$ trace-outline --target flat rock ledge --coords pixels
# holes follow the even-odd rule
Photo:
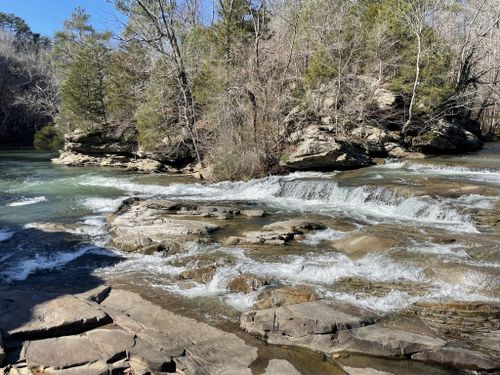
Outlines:
[[[177,374],[224,375],[251,375],[250,365],[257,357],[257,349],[248,345],[235,335],[178,315],[165,310],[145,300],[137,294],[107,287],[100,287],[92,291],[71,296],[65,296],[21,290],[16,291],[10,290],[0,292],[0,324],[5,346],[0,342],[0,367],[0,373],[9,375],[38,373],[80,375],[173,373]]]
[[[334,358],[356,354],[397,359],[411,359],[453,368],[491,372],[500,370],[500,363],[495,355],[476,348],[471,348],[456,340],[445,336],[430,327],[415,314],[380,316],[374,311],[338,301],[316,301],[246,312],[241,315],[240,325],[243,330],[262,338],[270,344],[299,346],[323,353]],[[387,374],[376,370],[363,372],[366,369],[349,369],[345,371],[350,374]],[[498,355],[500,340],[496,340]],[[491,347],[491,342],[487,342],[487,349]]]

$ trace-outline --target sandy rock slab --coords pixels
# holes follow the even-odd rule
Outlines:
[[[1,291],[0,296],[0,326],[6,339],[14,339],[19,340],[51,337],[82,332],[109,323],[113,320],[92,302],[82,297],[67,295],[62,296],[49,293],[43,293],[24,291]]]
[[[76,374],[91,375],[133,373],[141,374],[171,373],[201,375],[251,375],[250,365],[257,357],[257,349],[248,345],[235,335],[172,313],[157,306],[130,292],[103,287],[85,293],[68,296],[62,296],[24,291],[4,291],[2,296],[0,326],[7,335],[7,356],[1,373],[11,375],[36,373],[57,375]],[[19,315],[16,323],[14,314],[20,313],[19,306],[27,300],[36,301],[31,308],[35,315]],[[96,322],[102,326],[95,327]]]
[[[269,343],[300,346],[327,353],[331,352],[334,344],[333,340],[339,331],[371,324],[378,318],[378,314],[373,311],[359,308],[349,304],[331,301],[321,300],[268,309],[243,313],[240,320],[240,327],[250,333],[265,337]]]
[[[135,346],[135,335],[121,330],[111,329],[96,329],[84,334],[75,336],[62,336],[62,337],[26,342],[23,350],[26,362],[27,368],[49,368],[53,370],[59,370],[98,363],[114,363],[121,359],[127,358],[127,353]]]
[[[127,331],[133,331],[139,339],[143,341],[145,345],[151,345],[161,356],[162,352],[174,358],[177,370],[189,374],[213,375],[211,374],[228,375],[251,374],[249,366],[257,357],[257,349],[248,345],[235,335],[172,313],[162,309],[143,299],[136,294],[120,290],[112,290],[109,296],[101,304],[102,308],[111,315],[118,326]],[[155,351],[143,350],[132,356],[134,361],[144,366],[149,366],[153,363]]]

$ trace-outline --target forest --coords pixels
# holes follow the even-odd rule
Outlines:
[[[84,8],[77,8],[52,39],[33,33],[23,20],[11,14],[0,14],[0,144],[36,144],[38,148],[62,149],[64,135],[79,132],[112,132],[134,144],[134,153],[179,167],[191,164],[209,168],[214,179],[245,179],[279,171],[286,162],[286,150],[293,146],[297,134],[312,124],[321,124],[335,140],[350,142],[360,126],[400,132],[411,150],[411,137],[440,122],[446,121],[486,139],[494,137],[500,126],[500,8],[498,0],[217,0],[209,7],[201,0],[117,0],[113,3],[123,16],[121,32],[96,30]]]

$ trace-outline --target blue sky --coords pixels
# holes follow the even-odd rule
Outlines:
[[[85,8],[92,18],[92,24],[98,29],[110,29],[115,31],[119,26],[117,19],[119,14],[111,3],[105,0],[0,0],[0,12],[15,14],[25,20],[33,31],[48,36],[52,36],[54,32],[62,28],[64,20],[68,18],[73,10],[78,6]]]

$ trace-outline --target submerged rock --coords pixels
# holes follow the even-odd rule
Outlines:
[[[442,365],[470,370],[480,370],[491,371],[500,369],[500,362],[486,357],[482,354],[475,351],[469,350],[462,347],[451,347],[447,346],[439,349],[440,350],[426,350],[412,355],[411,358],[414,360],[436,363]]]
[[[386,234],[385,236],[359,231],[360,232],[354,232],[350,234],[345,238],[340,239],[333,242],[334,247],[349,255],[352,258],[359,258],[369,253],[376,253],[383,252],[397,245],[401,241],[396,238],[394,238]]]
[[[391,372],[382,371],[371,368],[357,368],[348,366],[344,366],[343,369],[348,375],[397,375]]]
[[[313,125],[308,127],[300,137],[298,142],[287,150],[281,160],[281,164],[292,169],[301,170],[318,170],[329,171],[343,169],[348,169],[364,167],[370,165],[371,161],[364,148],[345,137],[339,136],[319,126]]]
[[[265,372],[264,371],[264,375],[302,375],[302,373],[297,370],[292,364],[285,360],[275,359],[270,360]]]

